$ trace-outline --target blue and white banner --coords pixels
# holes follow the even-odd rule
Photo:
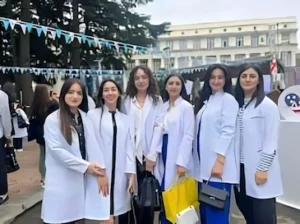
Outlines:
[[[13,73],[26,74],[28,73],[36,75],[42,75],[47,77],[45,78],[55,78],[67,76],[77,77],[84,76],[122,76],[125,72],[121,70],[106,70],[84,69],[74,69],[52,68],[45,68],[23,67],[18,67],[0,66],[0,71],[4,74],[11,72]]]
[[[91,47],[95,47],[100,49],[104,46],[114,50],[119,54],[121,53],[136,54],[148,54],[151,49],[150,48],[134,45],[101,38],[94,37],[79,33],[75,33],[64,30],[58,28],[54,28],[31,23],[25,22],[18,20],[9,19],[9,18],[0,17],[0,21],[3,23],[5,30],[8,30],[9,28],[14,29],[19,26],[24,34],[32,32],[34,29],[39,37],[43,34],[46,36],[50,35],[50,37],[54,39],[59,38],[64,38],[66,43],[71,43],[76,38],[80,44],[87,43]]]

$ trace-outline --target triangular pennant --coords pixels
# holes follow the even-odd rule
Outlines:
[[[28,23],[26,24],[28,32],[31,32],[33,25],[32,23]]]
[[[89,39],[88,37],[87,42],[89,46],[90,47],[91,47],[94,41],[92,40],[94,39]]]
[[[55,41],[56,37],[56,31],[55,30],[51,30],[50,32],[51,34],[51,36]]]
[[[41,27],[45,36],[47,36],[48,27],[42,26]]]
[[[18,22],[15,20],[10,19],[9,21],[11,29],[14,29],[15,28],[15,24]]]
[[[86,42],[87,38],[85,35],[82,35],[81,38],[83,44]]]
[[[65,38],[65,42],[68,43],[70,42],[70,35],[67,33],[65,33],[63,34]]]
[[[2,20],[2,21],[4,25],[5,30],[7,30],[9,26],[10,22],[9,20],[6,19]]]
[[[94,37],[94,44],[93,42],[94,47],[98,47],[98,38],[96,37]]]
[[[74,40],[74,35],[75,37],[74,33],[70,32],[69,34],[70,38],[70,42],[73,42]]]
[[[56,29],[56,34],[59,39],[61,36],[62,31],[60,29]]]
[[[76,36],[77,39],[80,44],[82,43],[81,37],[80,36]]]
[[[38,37],[40,37],[43,30],[42,27],[36,27],[36,29]]]
[[[21,28],[23,32],[23,34],[26,34],[26,27],[27,29],[26,24],[20,24]]]

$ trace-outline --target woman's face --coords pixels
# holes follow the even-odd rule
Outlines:
[[[134,84],[138,92],[139,91],[147,91],[147,90],[149,86],[149,77],[142,69],[138,69],[135,75],[134,76]]]
[[[217,68],[213,70],[210,78],[209,83],[213,93],[215,93],[219,91],[223,90],[225,83],[225,75],[222,69]]]
[[[245,92],[254,92],[256,90],[257,86],[259,83],[259,76],[257,72],[252,68],[250,68],[246,70],[240,75],[240,83],[241,87],[244,91]]]
[[[82,102],[83,98],[83,94],[82,89],[78,83],[74,83],[70,88],[66,95],[65,96],[65,101],[67,105],[71,108],[78,108],[78,107]]]
[[[117,87],[113,82],[108,81],[104,84],[103,89],[103,97],[102,95],[105,104],[111,104],[109,105],[116,104],[118,99],[120,95],[120,94]]]
[[[171,76],[173,77],[169,78],[166,84],[166,86],[165,88],[168,93],[170,98],[176,98],[180,96],[180,93],[182,89],[182,83],[179,77],[175,76]]]

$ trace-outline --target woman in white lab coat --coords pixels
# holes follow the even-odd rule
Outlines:
[[[136,66],[130,73],[125,96],[123,100],[122,110],[129,116],[130,122],[134,131],[135,149],[135,153],[137,160],[137,181],[139,182],[143,175],[142,174],[144,170],[153,172],[153,169],[156,163],[157,155],[157,149],[161,148],[161,137],[162,129],[160,125],[161,114],[160,109],[161,111],[162,102],[159,92],[157,83],[150,69],[146,66]],[[153,224],[154,218],[154,213],[150,209],[144,208],[142,212],[138,207],[135,207],[135,211],[137,219],[137,223],[149,224]],[[131,212],[131,219],[133,215]]]
[[[93,131],[93,127],[85,113],[88,109],[87,97],[85,88],[79,79],[67,79],[62,87],[59,100],[59,109],[48,116],[45,122],[44,129],[44,134],[46,149],[46,171],[44,195],[42,205],[42,218],[44,222],[49,224],[64,223],[73,224],[77,221],[85,218],[85,175],[93,175],[98,177],[99,191],[106,193],[108,184],[104,169],[105,167],[102,153]]]
[[[88,177],[86,201],[91,206],[86,211],[86,219],[102,220],[102,223],[112,223],[114,218],[131,210],[131,197],[130,195],[133,191],[135,180],[136,166],[134,145],[133,138],[131,138],[130,123],[128,116],[120,112],[121,98],[122,91],[119,85],[112,79],[107,79],[100,84],[98,97],[100,108],[88,111],[88,116],[93,124],[93,132],[95,133],[103,152],[107,174],[110,186],[108,195],[96,194],[98,186],[96,181],[90,183],[91,179],[97,179],[92,176]],[[128,224],[128,220],[119,220],[119,224]]]
[[[17,105],[16,109],[15,110],[15,116],[13,116],[13,125],[15,132],[16,133],[12,136],[14,144],[15,150],[18,152],[22,152],[23,150],[23,138],[28,136],[28,134],[27,127],[21,128],[19,127],[18,120],[18,116],[22,117],[23,120],[28,127],[29,125],[29,120],[26,114],[23,110],[21,106],[22,105]]]
[[[185,100],[187,97],[183,79],[180,75],[172,74],[167,77],[164,85],[165,89],[164,98],[165,104],[164,102],[162,110],[163,116],[163,120],[160,125],[163,127],[162,146],[159,150],[160,154],[155,169],[155,175],[161,184],[161,190],[163,191],[171,187],[175,182],[178,177],[183,176],[187,173],[192,171],[193,165],[192,160],[192,150],[194,134],[195,117],[194,115],[193,106]],[[161,224],[166,224],[170,223],[162,213],[161,218]]]
[[[239,104],[239,112],[237,126],[237,135],[236,148],[240,150],[240,186],[234,189],[237,204],[248,224],[272,224],[277,223],[276,216],[276,198],[283,193],[281,176],[278,155],[278,137],[280,121],[280,117],[278,107],[272,100],[265,96],[263,79],[263,75],[258,67],[254,65],[246,65],[239,74],[237,81],[235,92],[236,98]]]
[[[204,79],[204,85],[200,93],[200,110],[197,114],[196,121],[196,131],[197,135],[195,141],[194,160],[196,158],[195,165],[195,175],[197,180],[202,182],[199,186],[199,190],[204,183],[218,189],[226,189],[229,195],[226,200],[224,209],[219,209],[204,203],[200,203],[201,224],[229,224],[231,190],[233,184],[238,184],[239,180],[239,155],[237,149],[235,152],[234,143],[235,131],[238,108],[238,103],[231,94],[232,87],[231,83],[231,79],[227,72],[226,67],[219,64],[209,66]]]

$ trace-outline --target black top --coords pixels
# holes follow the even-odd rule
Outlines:
[[[84,128],[82,120],[80,113],[79,112],[79,116],[77,118],[77,122],[74,114],[72,114],[72,120],[73,126],[77,132],[79,140],[79,145],[82,158],[83,159],[85,160],[86,158],[86,146],[85,141]]]

